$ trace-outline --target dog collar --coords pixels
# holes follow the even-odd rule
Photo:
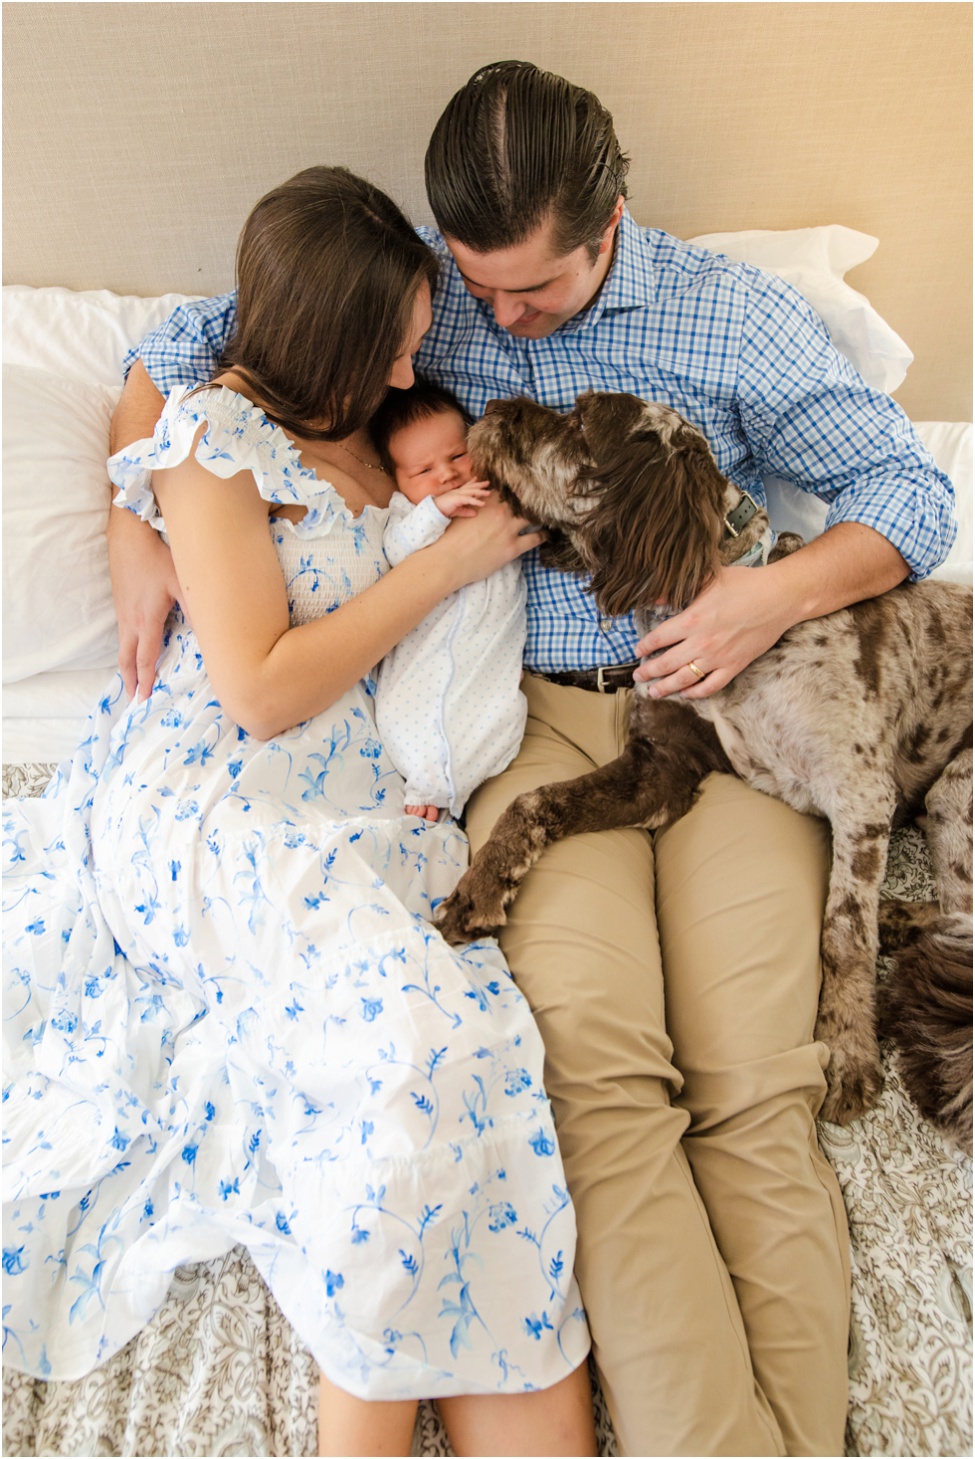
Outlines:
[[[738,558],[730,565],[749,567],[767,564],[770,550],[774,543],[774,536],[770,528],[767,529],[749,551]]]
[[[736,539],[759,510],[759,506],[751,496],[745,491],[741,489],[741,497],[737,505],[725,515],[724,522],[727,533]]]

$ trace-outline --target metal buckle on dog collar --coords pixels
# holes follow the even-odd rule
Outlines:
[[[726,529],[732,537],[737,538],[743,529],[759,510],[759,506],[747,491],[741,490],[741,501],[727,514],[724,520]]]

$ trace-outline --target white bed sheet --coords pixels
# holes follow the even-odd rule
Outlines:
[[[4,764],[23,764],[33,762],[56,763],[71,755],[79,742],[87,716],[111,680],[111,671],[97,668],[46,672],[18,682],[6,684],[3,689],[2,756]]]

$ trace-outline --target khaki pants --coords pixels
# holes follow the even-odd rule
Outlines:
[[[500,940],[516,980],[533,1007],[546,1047],[546,1076],[580,1233],[576,1269],[592,1332],[595,1358],[622,1452],[629,1455],[842,1454],[847,1400],[848,1240],[840,1189],[816,1141],[815,1117],[824,1093],[825,1047],[813,1041],[820,973],[818,949],[828,870],[828,828],[727,777],[711,775],[694,810],[664,832],[609,831],[572,838],[549,849],[524,883]],[[631,693],[602,695],[525,677],[529,716],[522,751],[509,769],[480,788],[468,806],[467,825],[475,850],[514,795],[551,780],[574,777],[616,757],[625,743]]]

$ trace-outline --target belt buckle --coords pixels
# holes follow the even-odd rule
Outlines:
[[[605,683],[604,677],[605,671],[605,666],[600,665],[597,669],[597,692],[602,693],[611,692]]]

